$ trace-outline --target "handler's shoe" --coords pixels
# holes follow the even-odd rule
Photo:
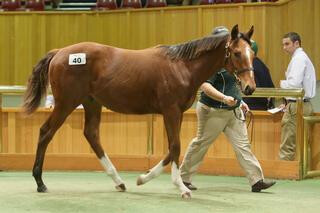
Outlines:
[[[188,189],[193,190],[197,190],[197,187],[193,185],[191,184],[193,183],[184,182],[183,183]]]
[[[252,192],[260,192],[262,190],[267,189],[274,185],[277,182],[272,180],[271,181],[265,180],[260,180],[252,186]]]

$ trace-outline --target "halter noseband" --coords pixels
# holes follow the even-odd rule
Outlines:
[[[237,75],[242,73],[245,72],[250,71],[254,71],[254,68],[252,67],[248,68],[244,68],[240,70],[235,70],[235,74]]]

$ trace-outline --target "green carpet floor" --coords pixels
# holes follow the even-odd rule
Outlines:
[[[252,193],[245,177],[210,176],[198,175],[194,178],[194,183],[199,189],[193,192],[191,200],[182,200],[178,191],[171,183],[170,174],[164,174],[148,183],[142,186],[136,186],[135,182],[139,173],[125,172],[120,173],[127,186],[127,192],[116,192],[111,179],[101,172],[52,172],[44,171],[44,180],[50,193],[37,193],[35,183],[30,172],[0,172],[0,213],[29,212],[55,212],[59,213],[88,212],[96,213],[100,212],[111,213],[131,212],[138,213],[179,213],[219,212],[274,213],[312,213],[319,212],[320,200],[320,179],[315,179],[299,181],[278,180],[276,185],[262,193]]]

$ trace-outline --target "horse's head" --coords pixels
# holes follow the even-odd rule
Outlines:
[[[253,25],[247,33],[240,33],[238,29],[238,25],[235,25],[231,32],[231,40],[227,43],[226,48],[226,62],[225,67],[230,73],[234,74],[241,83],[241,91],[246,95],[251,95],[255,90],[256,86],[254,78],[253,65],[252,65],[254,54],[250,47],[250,39],[253,33]]]

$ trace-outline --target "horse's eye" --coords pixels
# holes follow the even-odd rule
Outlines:
[[[241,54],[241,52],[235,52],[234,55],[238,58],[240,58]]]

